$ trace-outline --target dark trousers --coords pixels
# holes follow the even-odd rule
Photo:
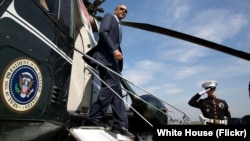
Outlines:
[[[102,83],[100,91],[97,99],[91,106],[88,115],[88,119],[91,120],[102,120],[110,104],[112,108],[114,125],[112,126],[122,126],[126,127],[128,126],[128,122],[127,115],[125,107],[123,100],[118,97],[110,88],[112,89],[118,94],[122,97],[122,91],[120,83],[120,77],[104,68],[99,66],[98,68],[100,77],[108,86]],[[112,68],[110,69],[117,70],[113,68]]]

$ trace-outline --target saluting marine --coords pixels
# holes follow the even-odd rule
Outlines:
[[[202,87],[206,90],[204,90],[196,94],[189,100],[188,104],[193,107],[198,108],[200,109],[203,115],[204,116],[200,116],[201,120],[202,120],[203,124],[227,124],[231,117],[231,113],[230,112],[229,107],[226,101],[218,98],[216,96],[216,90],[217,82],[213,80],[202,83]],[[206,92],[207,94],[207,98],[201,99],[201,96],[205,94]]]

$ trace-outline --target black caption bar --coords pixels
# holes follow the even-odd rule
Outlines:
[[[154,126],[153,132],[153,140],[159,141],[169,139],[176,139],[182,137],[189,138],[193,140],[208,139],[214,139],[217,141],[228,141],[228,139],[240,141],[249,141],[250,139],[250,126],[244,125],[168,125],[164,126]]]

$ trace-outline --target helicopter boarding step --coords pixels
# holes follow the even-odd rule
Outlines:
[[[83,126],[79,127],[72,128],[71,127],[70,132],[74,138],[78,141],[134,141],[134,140],[126,136],[119,134],[114,133],[110,131],[106,131],[103,127]]]

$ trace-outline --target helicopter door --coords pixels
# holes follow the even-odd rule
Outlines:
[[[89,21],[89,16],[87,12],[86,8],[83,3],[82,0],[78,0],[77,3],[77,8],[79,13],[75,14],[77,15],[77,22],[80,23],[77,28],[81,31],[77,34],[75,42],[75,49],[73,56],[72,68],[71,72],[70,85],[68,101],[67,106],[67,111],[72,114],[76,113],[77,112],[82,112],[86,113],[91,103],[92,89],[92,76],[91,72],[88,71],[87,66],[87,65],[82,58],[84,53],[88,52],[91,48],[93,48],[96,44],[95,38]]]

